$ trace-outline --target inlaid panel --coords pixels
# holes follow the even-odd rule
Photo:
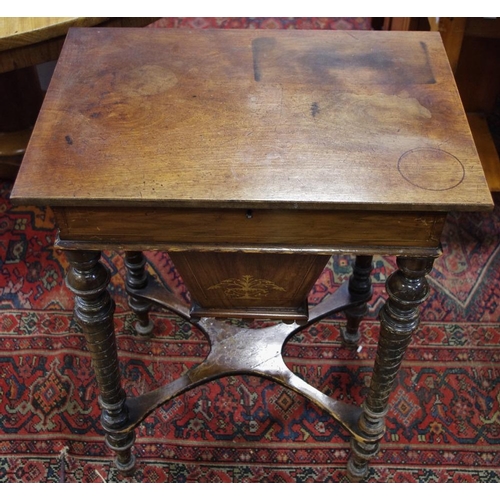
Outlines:
[[[170,256],[190,292],[194,305],[191,315],[198,318],[203,316],[278,319],[304,321],[308,319],[307,298],[308,294],[329,260],[329,256],[318,255],[284,254],[196,252],[170,252]]]

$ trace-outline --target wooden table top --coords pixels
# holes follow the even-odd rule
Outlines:
[[[484,210],[492,208],[492,200],[439,34],[427,32],[197,30],[76,28],[70,30],[11,196],[14,203],[71,206],[296,208],[417,211]]]
[[[57,60],[67,32],[71,27],[142,27],[152,23],[159,18],[114,17],[108,18],[92,17],[0,17],[0,73],[8,72],[19,69]]]

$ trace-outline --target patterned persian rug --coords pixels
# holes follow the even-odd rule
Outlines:
[[[84,339],[72,316],[73,301],[63,283],[67,260],[52,246],[55,234],[53,215],[49,209],[10,206],[11,182],[0,182],[0,481],[5,483],[66,482],[273,482],[344,482],[350,440],[346,432],[313,404],[272,382],[252,376],[235,376],[215,381],[191,391],[158,409],[138,428],[135,450],[139,462],[135,474],[125,479],[116,473],[100,427],[96,385]],[[431,295],[422,309],[422,324],[410,345],[392,397],[381,452],[371,464],[367,482],[450,482],[491,483],[500,481],[500,205],[491,213],[449,214],[443,239],[443,252],[430,277]],[[378,336],[377,316],[385,298],[385,280],[395,267],[395,259],[375,255],[374,294],[366,320],[362,324],[360,351],[343,349],[339,337],[345,318],[340,313],[294,336],[285,347],[285,360],[293,371],[329,395],[359,404],[367,392]],[[126,303],[122,254],[105,251],[103,258],[112,275],[110,290],[116,302],[116,331],[125,391],[137,395],[173,380],[204,359],[208,352],[208,342],[195,327],[167,312],[155,308],[152,314],[156,327],[154,339],[137,338],[132,329],[134,318]],[[353,257],[333,256],[310,295],[312,305],[331,293],[349,276]],[[206,27],[212,23],[225,27],[286,27],[289,20],[249,19],[165,19],[158,21],[156,27]],[[148,268],[157,280],[170,286],[186,301],[189,297],[166,253],[147,252]],[[305,27],[332,29],[333,19],[304,20]],[[362,29],[363,20],[342,19],[343,28]]]
[[[264,17],[248,18],[244,17],[238,18],[223,18],[219,17],[207,18],[192,17],[190,18],[162,18],[149,26],[153,28],[178,28],[201,29],[313,29],[348,30],[359,29],[366,30],[371,29],[371,18],[354,18],[356,17],[346,18],[312,17],[308,18],[276,18]]]

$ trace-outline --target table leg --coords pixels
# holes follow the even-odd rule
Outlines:
[[[434,257],[399,257],[397,260],[398,270],[390,276],[386,283],[386,287],[389,297],[380,314],[380,335],[377,351],[369,392],[363,406],[363,410],[359,422],[359,429],[367,436],[378,438],[376,442],[364,443],[352,438],[352,453],[348,463],[348,474],[351,480],[358,481],[363,479],[368,471],[368,461],[378,453],[380,442],[385,432],[385,418],[388,408],[388,403],[391,391],[407,347],[419,323],[419,305],[424,302],[427,297],[429,289],[426,276],[432,269]]]
[[[373,257],[371,256],[358,255],[353,266],[353,272],[349,280],[349,293],[353,300],[360,300],[365,301],[361,304],[345,310],[347,321],[345,328],[341,331],[344,344],[348,347],[356,347],[360,339],[359,326],[368,309],[367,303],[371,298],[372,294],[371,275],[373,267],[372,263]]]
[[[127,271],[126,283],[128,295],[128,302],[131,309],[137,315],[138,320],[134,326],[137,333],[144,336],[150,336],[153,329],[153,322],[149,319],[149,314],[151,307],[151,302],[142,298],[133,295],[133,292],[146,288],[148,284],[148,274],[145,269],[146,261],[142,252],[136,251],[127,251],[125,254],[125,264]]]
[[[115,305],[107,290],[109,279],[109,271],[99,262],[101,253],[97,251],[67,251],[66,253],[70,266],[66,279],[67,286],[75,295],[74,315],[83,330],[92,358],[92,362],[100,393],[101,421],[106,434],[106,443],[116,454],[116,465],[120,471],[127,472],[133,469],[136,457],[130,452],[135,439],[134,431],[123,433],[116,432],[128,423],[128,409],[126,405],[126,395],[121,385],[121,381],[114,328],[113,316]]]

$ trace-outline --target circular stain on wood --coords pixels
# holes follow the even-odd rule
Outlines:
[[[398,169],[403,178],[413,185],[422,189],[433,191],[443,191],[453,189],[463,182],[465,175],[465,170],[463,164],[453,155],[443,150],[432,148],[416,148],[406,152],[398,159]]]

